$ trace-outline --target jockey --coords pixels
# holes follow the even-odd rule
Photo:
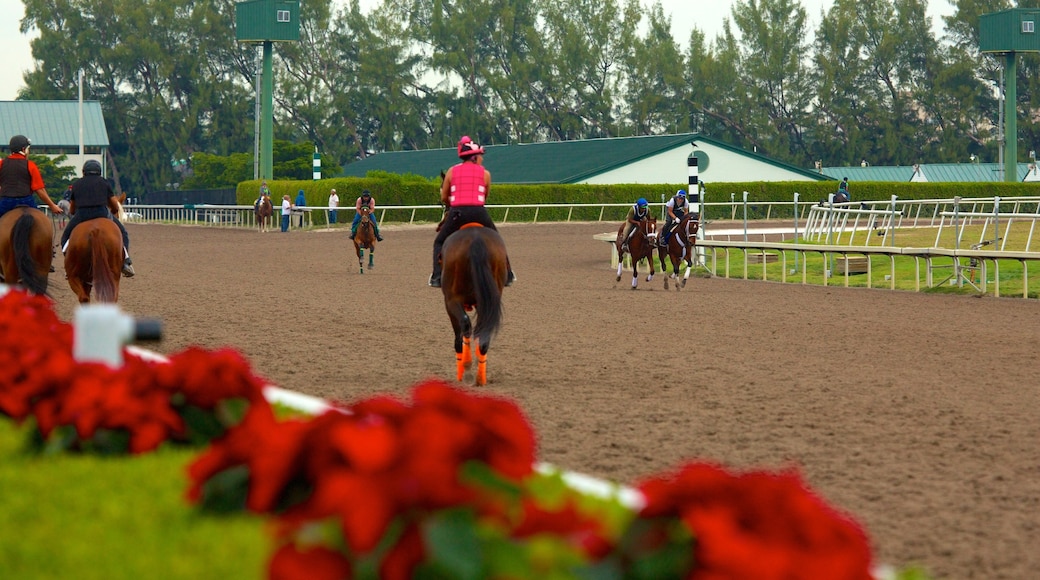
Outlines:
[[[477,223],[498,231],[486,210],[485,205],[491,182],[491,173],[483,167],[484,148],[475,143],[467,136],[463,136],[458,143],[457,150],[461,162],[448,169],[441,183],[441,203],[447,207],[445,218],[434,241],[433,252],[433,270],[428,283],[431,287],[441,287],[442,266],[441,261],[441,249],[446,239],[452,234],[468,223]],[[509,272],[506,286],[511,286],[516,278],[507,258],[507,265]]]
[[[124,249],[124,260],[121,273],[126,277],[132,277],[135,273],[129,253],[129,238],[124,226],[114,215],[118,213],[119,205],[110,184],[101,176],[102,168],[97,160],[88,160],[82,168],[83,177],[72,184],[70,196],[72,218],[62,233],[61,242],[62,253],[64,253],[70,236],[74,228],[80,223],[91,219],[102,218],[110,219],[116,223],[121,232]]]
[[[646,198],[639,198],[636,203],[630,209],[626,218],[626,224],[624,232],[618,241],[623,241],[622,246],[623,250],[628,251],[628,242],[635,229],[643,222],[652,217]]]
[[[257,210],[259,208],[259,204],[265,199],[269,199],[270,195],[270,191],[268,186],[266,180],[262,180],[261,187],[260,185],[258,198],[254,201],[254,210]]]
[[[361,195],[357,198],[355,206],[356,213],[353,220],[351,227],[350,239],[354,239],[356,234],[357,228],[362,218],[361,207],[367,207],[369,211],[369,216],[374,228],[377,241],[383,241],[375,214],[375,202],[368,189],[364,189]]]
[[[10,154],[6,159],[0,160],[0,216],[18,206],[37,207],[33,198],[34,194],[49,207],[52,212],[56,214],[65,213],[62,209],[52,201],[46,191],[42,176],[36,164],[27,158],[30,145],[29,139],[23,135],[16,135],[10,139],[9,148]]]
[[[682,219],[689,209],[685,190],[680,189],[676,193],[665,205],[666,215],[666,221],[662,236],[660,236],[659,244],[666,248],[672,227],[677,224]]]

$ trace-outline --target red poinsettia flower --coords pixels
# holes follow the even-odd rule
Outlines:
[[[865,533],[857,523],[829,506],[809,490],[796,472],[733,474],[716,465],[700,463],[685,466],[677,473],[647,480],[638,486],[648,500],[640,518],[679,517],[695,536],[694,565],[690,578],[699,579],[745,578],[750,579],[848,578],[866,580],[870,578],[871,554]]]
[[[294,544],[289,543],[280,547],[274,555],[269,566],[269,579],[274,580],[350,580],[353,576],[351,563],[348,559],[338,552],[323,546],[312,546],[305,548],[299,548]]]

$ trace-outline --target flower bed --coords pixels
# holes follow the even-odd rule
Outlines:
[[[126,365],[119,369],[72,360],[71,328],[56,318],[47,300],[12,291],[0,300],[0,413],[18,422],[31,421],[35,450],[102,453],[145,453],[165,444],[205,447],[189,468],[188,500],[206,512],[254,512],[271,518],[275,547],[268,575],[279,578],[574,578],[871,578],[872,563],[868,540],[861,526],[814,494],[795,471],[736,473],[716,464],[692,463],[644,479],[633,486],[644,500],[638,509],[612,498],[582,493],[566,485],[561,473],[536,470],[535,433],[515,403],[432,380],[415,386],[409,401],[380,396],[333,408],[314,417],[280,419],[263,396],[263,382],[236,351],[191,348],[160,364],[126,352]]]

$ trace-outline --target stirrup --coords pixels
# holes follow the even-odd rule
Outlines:
[[[511,287],[516,280],[516,277],[515,273],[511,270],[510,269],[505,287]]]
[[[136,274],[132,265],[132,260],[128,257],[124,260],[121,272],[123,276],[128,278],[132,277]]]

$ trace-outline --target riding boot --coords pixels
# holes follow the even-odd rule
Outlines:
[[[375,232],[376,240],[381,242],[382,240],[383,242],[383,237],[382,237],[378,227],[374,227]]]
[[[125,258],[122,267],[122,275],[125,277],[132,277],[136,274],[132,265],[132,261],[127,251],[124,247],[124,252]]]

